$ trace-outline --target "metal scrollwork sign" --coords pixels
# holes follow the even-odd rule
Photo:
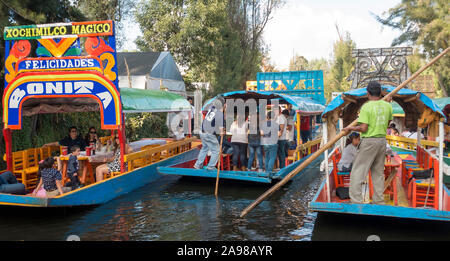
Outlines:
[[[406,56],[412,55],[412,47],[394,47],[392,48],[380,48],[358,49],[353,51],[352,56],[356,58],[356,64],[354,69],[346,80],[352,81],[351,89],[361,88],[367,85],[369,81],[375,80],[385,84],[398,85],[409,77],[410,73],[407,62]]]

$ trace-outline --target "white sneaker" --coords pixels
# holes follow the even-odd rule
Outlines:
[[[194,169],[202,169],[202,167],[200,167],[194,164]]]

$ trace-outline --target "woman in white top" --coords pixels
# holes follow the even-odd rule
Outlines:
[[[238,164],[240,161],[241,170],[246,170],[246,158],[247,154],[248,136],[247,132],[248,130],[248,122],[245,121],[245,116],[238,114],[235,121],[231,124],[230,131],[232,135],[231,139],[231,143],[233,150],[232,156],[233,166],[233,170],[236,171],[238,170]]]

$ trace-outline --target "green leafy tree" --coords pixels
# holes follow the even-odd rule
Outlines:
[[[333,58],[331,64],[331,68],[329,76],[325,78],[325,95],[327,99],[330,99],[332,92],[341,92],[349,90],[352,83],[346,80],[350,74],[355,63],[355,59],[352,55],[352,51],[356,48],[356,44],[354,42],[351,38],[348,32],[345,37],[336,41],[333,47]]]
[[[208,96],[214,95],[221,92],[245,88],[245,81],[255,79],[261,65],[264,44],[262,40],[262,32],[269,19],[272,12],[281,2],[277,0],[230,1],[212,0],[184,0],[174,1],[151,0],[140,2],[136,12],[136,18],[144,35],[135,42],[141,50],[170,51],[177,63],[188,71],[192,80],[200,82],[210,82],[212,86]]]
[[[448,0],[402,0],[402,2],[393,8],[390,9],[381,16],[374,16],[378,21],[384,25],[402,31],[402,34],[392,42],[392,46],[407,43],[420,46],[423,51],[422,58],[429,59],[435,57],[449,46],[450,32],[450,10]],[[448,55],[440,59],[432,68],[440,87],[446,97],[450,87],[450,58]]]
[[[293,71],[308,70],[309,68],[309,63],[307,59],[303,56],[299,55],[296,55],[292,58],[291,59],[289,65],[289,71]]]
[[[76,5],[79,9],[86,17],[89,20],[95,21],[96,20],[111,20],[115,21],[115,28],[117,45],[119,49],[123,46],[126,39],[127,30],[125,30],[125,19],[131,17],[134,10],[134,1],[130,0],[75,0]]]

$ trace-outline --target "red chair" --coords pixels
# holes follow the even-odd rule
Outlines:
[[[411,178],[409,182],[408,190],[408,194],[412,202],[412,207],[416,207],[431,206],[438,210],[439,199],[438,195],[439,175],[439,161],[433,158],[431,160],[433,168],[433,176],[428,179],[419,179]]]
[[[332,155],[333,167],[332,172],[335,182],[335,184],[336,188],[341,187],[348,187],[350,182],[350,172],[342,172],[338,170],[338,164],[340,160],[342,155],[339,149]]]

